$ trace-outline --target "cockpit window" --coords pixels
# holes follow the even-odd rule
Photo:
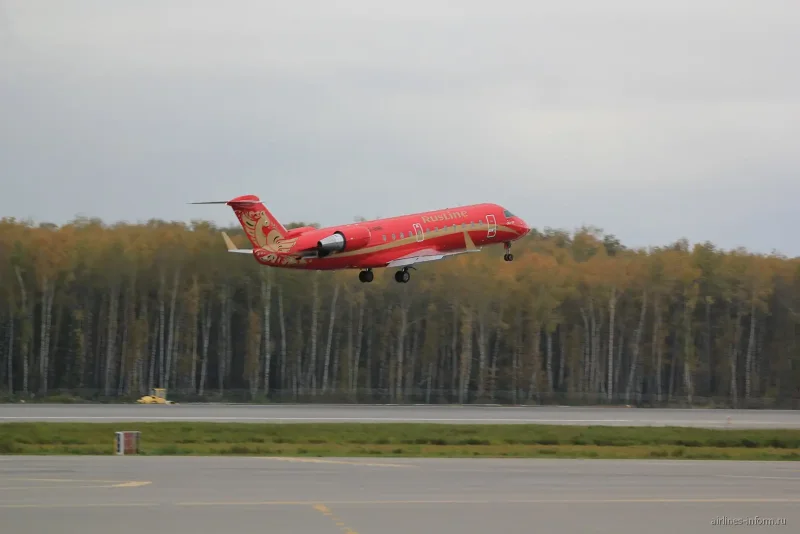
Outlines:
[[[511,218],[515,216],[508,210],[504,210],[504,217]]]

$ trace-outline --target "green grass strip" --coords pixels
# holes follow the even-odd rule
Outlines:
[[[365,424],[352,423],[288,424],[177,422],[141,423],[6,423],[0,424],[0,454],[75,454],[108,455],[114,453],[114,431],[141,431],[140,455],[251,455],[276,456],[470,457],[642,458],[726,459],[745,460],[800,460],[800,430],[740,430],[669,427],[626,427],[535,425]]]

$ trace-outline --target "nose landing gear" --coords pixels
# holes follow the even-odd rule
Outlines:
[[[359,272],[359,280],[363,283],[368,283],[372,282],[374,278],[374,273],[370,270],[372,269],[369,269]]]
[[[513,255],[511,252],[511,243],[509,242],[505,242],[504,244],[505,252],[504,257],[504,261],[508,262],[513,261]]]

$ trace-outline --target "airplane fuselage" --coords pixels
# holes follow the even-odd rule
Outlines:
[[[315,270],[366,269],[386,267],[392,261],[425,253],[430,255],[470,249],[487,245],[508,243],[525,235],[529,230],[526,224],[499,205],[486,203],[418,213],[394,217],[327,227],[313,230],[314,237],[328,236],[337,232],[358,234],[362,238],[358,247],[350,249],[345,245],[344,250],[322,257],[298,257],[292,254],[292,250],[282,253],[270,248],[255,249],[253,253],[259,263],[270,266]],[[290,229],[286,238],[291,240],[293,236]],[[294,248],[300,243],[294,243]]]

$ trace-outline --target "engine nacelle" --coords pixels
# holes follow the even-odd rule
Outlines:
[[[341,230],[337,230],[332,234],[320,239],[317,243],[317,250],[320,257],[326,256],[332,253],[357,250],[368,245],[371,238],[371,232],[367,227],[355,226]]]
[[[338,232],[337,232],[323,238],[317,242],[317,250],[320,257],[325,256],[331,253],[344,251],[346,245],[345,238]]]

